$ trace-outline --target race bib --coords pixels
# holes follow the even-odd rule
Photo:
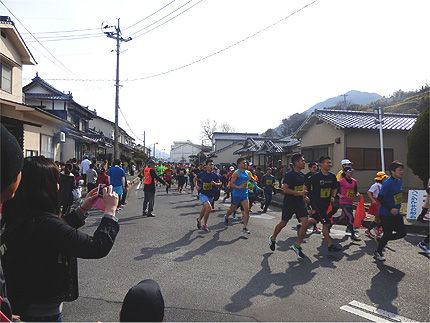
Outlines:
[[[320,198],[328,198],[330,196],[331,190],[330,188],[321,188],[320,191]]]
[[[179,173],[180,176],[183,176],[184,174],[183,170],[182,172],[181,170]]]
[[[346,193],[346,197],[350,198],[354,198],[355,192],[353,189],[348,189]]]
[[[270,180],[266,180],[266,186],[269,186],[273,184],[273,180],[269,179]]]
[[[249,182],[248,183],[248,190],[252,191],[254,188],[254,187],[253,183]]]
[[[402,200],[402,193],[397,193],[399,194],[394,195],[394,204],[396,205],[401,204]]]
[[[249,184],[249,181],[246,181],[242,182],[242,186],[241,184],[242,188],[247,188]]]
[[[294,187],[294,191],[303,191],[303,185],[299,185],[301,186],[296,186]]]
[[[207,191],[212,190],[212,183],[203,183],[203,190]]]

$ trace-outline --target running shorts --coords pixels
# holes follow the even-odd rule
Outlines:
[[[282,220],[287,222],[292,218],[293,214],[296,214],[297,219],[300,220],[300,218],[304,217],[308,217],[308,215],[306,207],[304,203],[302,203],[294,205],[285,205],[285,202],[282,209]]]
[[[212,204],[214,199],[213,197],[208,197],[207,195],[200,193],[199,194],[199,198],[202,204],[207,203],[205,202],[210,202],[208,203]]]
[[[331,224],[331,221],[330,216],[328,216],[327,212],[329,205],[323,206],[315,206],[314,209],[316,211],[311,217],[315,219],[317,222],[321,222],[323,225],[326,224]]]
[[[248,200],[248,196],[238,196],[232,195],[231,198],[231,204],[234,205],[240,205],[243,201]]]

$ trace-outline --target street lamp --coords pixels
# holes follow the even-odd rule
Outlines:
[[[383,118],[384,118],[382,109],[381,107],[377,107],[373,109],[373,112],[375,116],[375,124],[379,124],[379,132],[380,142],[381,166],[381,171],[385,172],[385,162],[384,157],[383,138],[383,126],[384,122]]]
[[[159,143],[157,142],[156,141],[153,145],[154,149],[153,153],[153,157],[156,158],[156,156],[155,145]]]

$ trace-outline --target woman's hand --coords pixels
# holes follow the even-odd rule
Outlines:
[[[86,197],[80,207],[85,213],[89,211],[92,207],[93,202],[94,202],[97,197],[97,193],[98,187],[97,187],[88,192],[88,193]]]
[[[112,187],[111,185],[108,186],[103,188],[103,199],[105,208],[105,212],[103,213],[108,214],[114,216],[117,208],[118,202],[119,197],[118,197],[117,193],[113,192]]]

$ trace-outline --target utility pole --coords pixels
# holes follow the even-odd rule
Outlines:
[[[344,102],[343,109],[346,110],[346,97],[349,95],[346,94],[341,95],[339,96],[343,96],[344,100]]]
[[[119,154],[118,135],[119,131],[118,124],[118,120],[119,98],[119,67],[120,45],[121,42],[127,42],[133,39],[129,37],[125,39],[121,36],[120,23],[120,18],[117,18],[117,26],[110,26],[106,25],[102,28],[106,29],[109,28],[113,28],[116,30],[113,32],[104,32],[107,37],[111,38],[116,40],[116,71],[115,94],[115,116],[114,139],[114,159],[119,159]]]
[[[374,111],[375,119],[375,124],[379,124],[379,129],[380,145],[381,165],[381,171],[385,172],[385,162],[384,157],[383,138],[383,126],[384,122],[383,118],[384,118],[382,109],[381,107],[377,107],[372,111]]]

